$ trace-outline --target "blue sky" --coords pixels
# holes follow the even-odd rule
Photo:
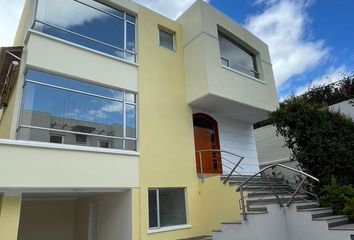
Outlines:
[[[343,74],[351,74],[354,70],[354,0],[348,0],[220,0],[207,0],[209,4],[230,17],[237,22],[248,29],[268,44],[272,59],[275,78],[280,99],[283,99],[291,93],[299,94],[305,90],[309,84],[320,84],[333,82],[339,80]],[[24,0],[0,0],[0,46],[11,45],[14,33],[17,26]],[[193,0],[134,0],[137,2],[160,13],[173,19],[177,17],[195,1]]]

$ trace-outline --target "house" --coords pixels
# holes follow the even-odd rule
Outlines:
[[[268,113],[278,106],[270,57],[267,45],[242,27],[203,2],[198,0],[175,21],[162,16],[129,0],[26,0],[13,47],[1,47],[0,58],[0,155],[1,172],[0,177],[0,239],[13,240],[78,240],[183,239],[210,234],[221,222],[239,219],[238,192],[220,182],[218,177],[242,158],[242,174],[253,174],[259,169],[252,124],[266,118]],[[228,154],[236,159],[227,162]]]

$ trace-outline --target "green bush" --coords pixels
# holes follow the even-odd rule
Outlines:
[[[320,187],[331,183],[331,176],[334,176],[340,184],[354,184],[354,122],[349,118],[340,114],[339,112],[332,112],[324,105],[307,103],[303,100],[294,98],[287,101],[285,105],[269,115],[273,123],[274,122],[277,129],[277,133],[284,137],[285,142],[285,146],[291,150],[291,160],[297,160],[304,171],[320,179]]]
[[[348,215],[351,221],[354,221],[354,188],[350,185],[339,185],[333,176],[329,185],[324,186],[320,192],[320,202],[321,206],[326,207],[331,207],[336,214],[341,214]]]

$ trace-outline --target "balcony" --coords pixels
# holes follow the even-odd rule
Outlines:
[[[187,103],[194,108],[219,115],[224,117],[236,119],[252,123],[266,118],[269,112],[275,110],[278,104],[273,73],[268,49],[267,45],[245,29],[216,11],[202,1],[198,1],[177,20],[183,25],[184,30],[183,35],[185,59],[185,69],[187,93]],[[221,41],[226,38],[240,48],[235,52],[240,53],[234,59],[226,58],[230,49],[222,49],[224,46],[229,47],[229,43],[223,44]]]
[[[116,189],[138,187],[139,159],[138,153],[130,151],[84,147],[49,143],[45,143],[26,141],[0,140],[1,168],[0,180],[2,188],[9,190],[21,188],[40,189],[47,189],[52,188],[68,190],[69,189],[86,189],[95,188]]]

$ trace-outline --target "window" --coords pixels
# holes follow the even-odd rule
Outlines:
[[[108,141],[104,141],[100,140],[98,143],[99,147],[102,148],[110,148],[110,143]]]
[[[161,189],[150,189],[148,193],[149,203],[149,229],[158,228],[186,224],[187,222],[186,215],[185,188],[163,188]]]
[[[125,12],[102,4],[93,0],[68,0],[64,1],[60,0],[38,0],[35,22],[33,28],[38,31],[76,44],[132,62],[136,62],[136,17]]]
[[[174,33],[171,32],[163,29],[159,28],[159,46],[166,48],[173,51],[175,50],[174,37]]]
[[[228,67],[252,77],[259,78],[259,75],[257,67],[256,56],[240,44],[234,40],[219,31],[219,44],[221,56],[221,61],[222,65]]]
[[[98,141],[109,142],[107,147],[111,148],[129,150],[137,150],[136,117],[136,97],[134,93],[108,88],[38,71],[28,69],[25,78],[24,92],[22,101],[22,105],[18,138],[24,140],[47,142],[59,142],[59,138],[53,135],[59,135],[65,137],[65,144],[81,145],[97,147]]]
[[[50,142],[53,143],[63,144],[64,142],[64,138],[63,136],[55,135],[51,135],[50,138]]]

